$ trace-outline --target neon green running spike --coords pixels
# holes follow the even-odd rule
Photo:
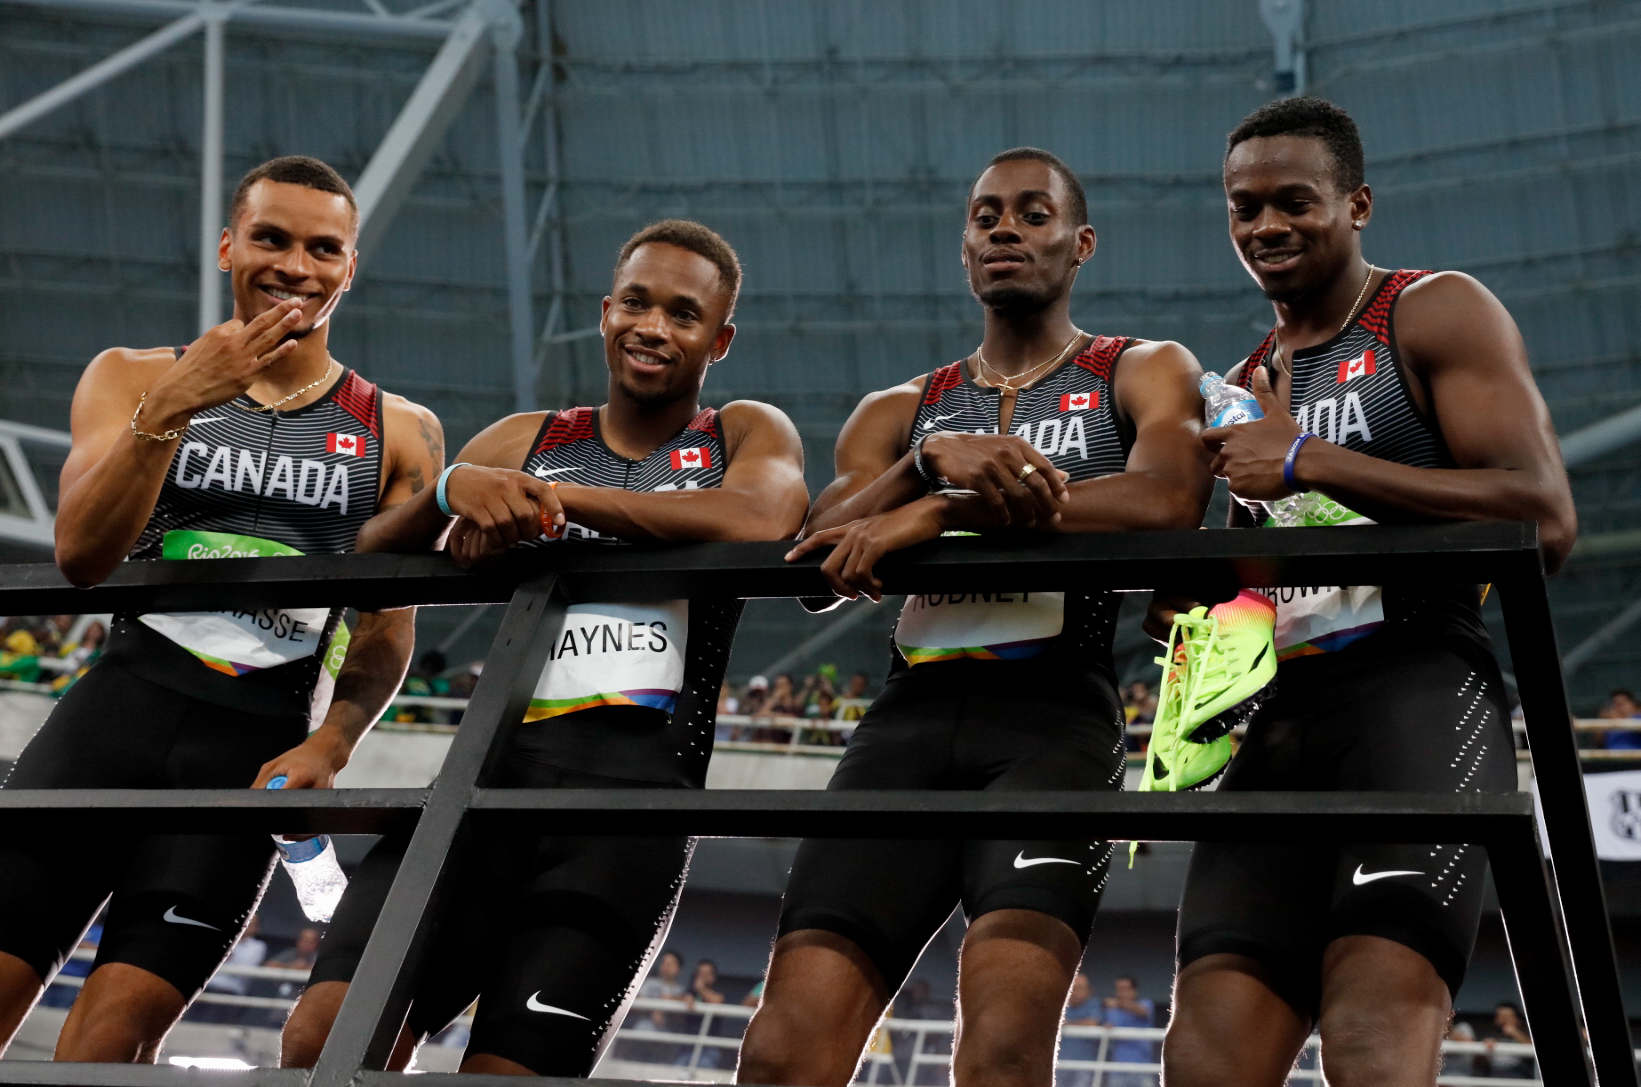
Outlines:
[[[1139,791],[1182,791],[1206,786],[1222,773],[1233,754],[1230,733],[1249,718],[1269,694],[1278,668],[1273,642],[1275,607],[1264,595],[1244,590],[1234,599],[1209,609],[1199,607],[1175,616],[1166,655],[1155,660],[1164,671]],[[1130,868],[1137,847],[1130,843]]]
[[[1264,595],[1244,589],[1236,598],[1215,606],[1212,610],[1194,609],[1185,624],[1190,633],[1185,643],[1188,657],[1181,714],[1181,735],[1199,744],[1215,740],[1246,722],[1271,691],[1278,664],[1273,644],[1275,605]]]

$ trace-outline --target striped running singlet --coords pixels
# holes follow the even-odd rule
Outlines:
[[[1112,593],[1098,592],[923,594],[908,597],[895,632],[895,669],[952,660],[1021,660],[1053,655],[1067,668],[1081,671],[1092,665],[1108,670],[1117,603]],[[1132,338],[1099,336],[1074,358],[1016,396],[1009,433],[1022,437],[1074,483],[1123,471],[1134,439],[1131,427],[1116,411],[1112,377],[1119,357],[1135,342]],[[998,432],[1000,391],[977,384],[964,359],[929,374],[910,436],[911,443],[940,430],[992,435]]]
[[[1403,290],[1433,273],[1401,269],[1387,274],[1360,315],[1336,336],[1322,344],[1296,351],[1287,361],[1291,382],[1290,409],[1301,430],[1366,456],[1421,468],[1452,468],[1456,465],[1435,420],[1417,405],[1409,386],[1414,379],[1396,347],[1395,308]],[[1277,602],[1276,650],[1281,661],[1339,651],[1387,627],[1395,627],[1400,639],[1429,626],[1485,644],[1486,636],[1479,617],[1479,594],[1475,585],[1428,589],[1383,589],[1378,586],[1287,587],[1265,590]],[[1368,524],[1373,522],[1316,490],[1267,503],[1266,526],[1285,527]],[[1255,369],[1269,361],[1275,341],[1275,330],[1242,365],[1235,381],[1247,388]]]
[[[713,742],[717,698],[743,604],[738,598],[576,604],[567,609],[564,628],[550,655],[514,745],[533,759],[568,770],[702,788]],[[719,487],[727,465],[717,410],[703,409],[688,425],[641,460],[628,459],[612,451],[601,435],[598,408],[580,407],[546,414],[522,470],[544,480],[647,492]],[[561,539],[620,543],[615,538],[571,521]],[[558,541],[541,536],[523,546],[556,546]]]
[[[254,411],[260,405],[245,395],[196,415],[175,450],[152,515],[131,552],[132,560],[352,552],[358,529],[377,512],[383,465],[383,410],[381,389],[346,368],[321,398],[293,411]],[[314,699],[323,653],[343,613],[340,607],[115,616],[105,658],[142,677],[209,702],[244,711],[276,715],[323,712]]]

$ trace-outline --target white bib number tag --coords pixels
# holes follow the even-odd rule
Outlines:
[[[910,665],[962,658],[990,660],[1021,659],[1038,655],[1064,628],[1064,592],[928,594],[907,597],[895,633],[896,644]]]
[[[524,720],[534,721],[604,705],[638,705],[672,712],[684,682],[689,613],[688,600],[633,604],[579,604],[567,608],[563,628],[535,690]]]
[[[319,608],[179,613],[152,613],[139,616],[141,622],[178,644],[212,669],[234,677],[300,660],[318,652],[330,609]],[[234,534],[193,531],[171,531],[165,535],[162,554],[165,559],[294,556],[302,553],[278,542]]]
[[[1383,594],[1380,586],[1323,586],[1319,587],[1285,587],[1258,590],[1277,604],[1274,644],[1279,659],[1337,651],[1384,624]],[[1268,527],[1309,527],[1367,525],[1376,523],[1319,492],[1306,492],[1266,504],[1271,514]]]

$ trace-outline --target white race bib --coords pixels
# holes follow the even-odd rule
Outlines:
[[[962,658],[989,660],[1021,659],[1039,655],[1051,640],[1061,633],[1064,623],[1064,592],[933,594],[909,596],[903,607],[895,633],[896,644],[910,665]]]
[[[524,720],[533,721],[603,705],[639,705],[672,712],[684,682],[689,613],[688,600],[633,604],[583,604],[567,607],[563,629],[535,689]]]
[[[1258,590],[1276,603],[1274,644],[1279,660],[1336,651],[1384,625],[1383,594],[1380,586],[1326,586],[1318,587],[1285,587]],[[1369,525],[1376,523],[1318,492],[1306,492],[1266,504],[1271,514],[1268,527],[1307,527]]]
[[[330,609],[320,608],[180,613],[152,613],[139,616],[141,622],[178,644],[212,669],[233,676],[290,663],[317,653]],[[165,534],[162,555],[166,560],[238,557],[297,556],[302,552],[271,540],[225,533],[178,530]]]

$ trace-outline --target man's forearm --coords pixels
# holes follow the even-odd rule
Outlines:
[[[893,466],[865,487],[845,498],[832,500],[825,491],[817,498],[809,517],[806,531],[810,534],[898,508],[929,493],[927,485],[917,473],[912,455],[908,452]]]
[[[651,492],[635,492],[617,488],[561,486],[557,493],[569,521],[628,541],[661,542],[702,542],[790,539],[801,525],[802,507],[782,496],[755,495],[720,488]]]
[[[404,502],[375,516],[359,529],[354,550],[361,552],[418,552],[432,549],[453,520],[438,508],[434,487],[428,487]]]
[[[344,764],[361,738],[382,715],[402,685],[414,649],[416,608],[408,608],[385,612],[360,612],[358,627],[349,643],[347,656],[337,676],[332,701],[323,724],[314,737],[332,746],[339,756],[338,765]]]
[[[1140,471],[1120,473],[1068,485],[1069,498],[1062,508],[1059,522],[1033,526],[1028,530],[1067,533],[1157,530],[1199,527],[1206,504],[1208,489],[1162,479],[1149,473]],[[948,530],[983,532],[1013,527],[1002,523],[994,509],[977,495],[961,493],[929,496],[942,503],[942,524]]]
[[[55,522],[56,559],[65,576],[81,587],[101,582],[123,561],[150,519],[178,444],[144,442],[124,433],[94,466],[82,474],[62,496]]]
[[[1314,439],[1306,444],[1295,465],[1295,476],[1304,486],[1324,493],[1365,516],[1383,523],[1409,523],[1462,520],[1542,520],[1555,515],[1555,489],[1541,486],[1529,470],[1473,468],[1431,469],[1393,463]]]

